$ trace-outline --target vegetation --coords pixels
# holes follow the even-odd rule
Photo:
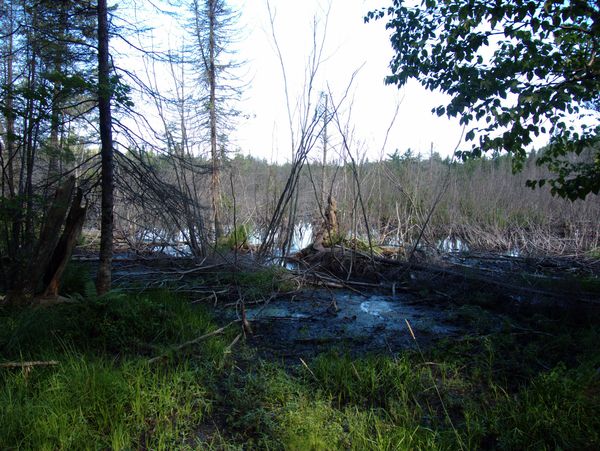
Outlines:
[[[228,153],[226,137],[239,92],[227,53],[236,17],[225,0],[146,3],[175,21],[179,15],[193,44],[178,56],[143,37],[143,7],[124,18],[106,1],[0,0],[0,279],[0,448],[14,449],[600,449],[600,326],[596,262],[567,259],[539,260],[532,272],[514,270],[529,265],[528,259],[501,258],[507,270],[496,270],[497,261],[457,270],[437,261],[434,273],[423,263],[371,257],[393,244],[396,257],[419,240],[431,249],[458,240],[470,248],[529,254],[564,254],[597,259],[600,243],[597,127],[570,127],[565,120],[589,107],[593,121],[598,121],[598,5],[591,1],[424,1],[421,7],[408,8],[399,0],[388,11],[396,55],[388,81],[402,86],[411,77],[454,96],[437,114],[460,115],[470,141],[480,138],[469,153],[483,158],[461,161],[399,149],[376,162],[368,161],[364,144],[351,139],[351,80],[340,99],[333,89],[319,90],[327,20],[315,20],[303,91],[295,102],[288,91],[285,63],[276,35],[275,12],[267,1],[273,42],[283,73],[290,139],[291,163],[277,164]],[[337,338],[358,316],[349,316],[331,338],[314,340],[303,322],[300,340],[283,354],[259,345],[290,333],[290,321],[328,322],[340,312],[337,288],[346,286],[350,297],[372,287],[410,296],[416,305],[451,309],[449,319],[468,332],[445,340],[416,336],[407,320],[406,336],[377,355]],[[261,316],[271,301],[293,302],[308,281],[329,291],[324,310],[287,316],[283,307],[267,326]],[[291,272],[276,264],[286,260],[298,231],[321,233],[319,244],[344,246],[338,254],[320,246]],[[108,38],[118,36],[138,52],[140,67],[124,71]],[[68,262],[83,228],[87,253],[100,250],[100,263]],[[524,147],[545,130],[553,136],[548,148],[527,154]],[[506,37],[487,61],[484,55],[496,32]],[[112,266],[118,265],[122,292],[112,290]],[[535,301],[516,302],[514,293],[535,293]],[[278,336],[273,329],[277,320],[289,326]],[[262,238],[259,249],[249,244],[251,233]],[[177,250],[191,258],[160,258]],[[111,263],[116,248],[126,258]],[[503,296],[485,290],[501,286]],[[382,322],[370,336],[380,338]]]
[[[600,363],[598,318],[593,316],[562,315],[561,321],[539,314],[529,319],[520,318],[522,327],[485,334],[487,311],[466,304],[459,321],[473,323],[473,335],[440,343],[424,350],[408,350],[395,355],[349,356],[343,349],[333,350],[309,360],[297,360],[291,366],[259,359],[245,345],[228,355],[228,345],[235,331],[207,339],[165,361],[149,364],[149,357],[215,328],[205,310],[163,291],[137,296],[113,294],[49,308],[0,310],[0,345],[2,360],[57,360],[57,366],[0,369],[0,438],[8,448],[65,449],[109,448],[204,449],[471,449],[490,448],[513,449],[593,449],[600,444],[600,380],[596,371]]]
[[[527,156],[526,149],[538,135],[548,133],[552,138],[548,147],[538,160],[552,171],[552,193],[575,200],[600,191],[599,124],[600,61],[596,57],[599,49],[600,9],[597,2],[591,0],[538,2],[517,0],[501,2],[452,0],[448,1],[426,0],[417,3],[395,0],[392,7],[367,14],[367,20],[389,16],[387,27],[392,31],[391,42],[396,54],[390,64],[392,72],[385,81],[401,87],[414,78],[428,89],[441,91],[451,96],[449,103],[435,108],[433,112],[451,117],[459,117],[462,124],[471,126],[466,135],[467,141],[474,141],[470,151],[462,152],[462,156],[479,156],[485,152],[510,152],[514,157],[514,169],[520,169]],[[542,178],[530,184],[542,186],[547,179]],[[579,155],[585,158],[573,159],[569,154]]]

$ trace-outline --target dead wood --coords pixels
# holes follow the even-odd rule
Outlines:
[[[552,290],[523,285],[519,280],[512,280],[512,272],[500,269],[491,273],[484,268],[460,264],[448,263],[446,267],[433,263],[405,262],[384,257],[375,256],[356,250],[334,247],[311,253],[304,251],[300,262],[310,263],[311,269],[304,269],[308,280],[312,279],[320,285],[332,288],[388,288],[395,291],[399,288],[409,289],[409,286],[398,286],[398,279],[403,279],[411,275],[429,275],[431,280],[437,280],[441,277],[448,277],[468,282],[493,286],[502,291],[531,296],[539,296],[550,299],[563,300],[567,299],[576,302],[596,305],[600,305],[600,302],[594,294],[583,291],[578,292],[559,290]],[[350,259],[349,255],[344,254],[353,254],[354,277],[361,276],[360,272],[355,269],[361,267],[370,269],[369,278],[377,277],[379,283],[372,283],[361,280],[342,280],[340,271],[343,271],[344,264],[338,259],[334,262],[330,256],[336,255],[342,259]],[[556,278],[541,275],[534,272],[526,272],[527,275],[544,280],[561,280]],[[378,265],[373,270],[372,262]],[[330,272],[331,276],[324,274],[324,271]]]
[[[190,346],[197,344],[206,339],[211,337],[222,333],[230,326],[235,323],[239,322],[241,320],[234,320],[224,326],[213,331],[207,333],[201,336],[172,348],[169,352],[153,358],[148,361],[149,364],[153,364],[159,361],[166,360],[171,353],[176,353]]]
[[[52,366],[59,365],[59,361],[50,360],[52,361],[35,361],[13,362],[4,362],[0,363],[0,368],[5,368],[9,369],[18,368],[30,368],[38,366]]]

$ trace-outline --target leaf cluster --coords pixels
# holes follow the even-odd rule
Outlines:
[[[385,28],[392,31],[391,44],[396,53],[390,64],[391,74],[386,77],[386,83],[401,87],[413,78],[430,90],[438,90],[451,96],[450,102],[432,109],[438,116],[460,117],[460,123],[470,127],[465,136],[471,147],[458,153],[462,158],[477,157],[486,152],[506,151],[514,155],[514,170],[520,170],[527,155],[526,150],[537,136],[549,134],[552,138],[552,151],[539,163],[546,164],[558,175],[553,181],[553,193],[571,197],[583,197],[590,192],[597,192],[600,185],[597,169],[593,164],[567,165],[557,162],[568,152],[581,153],[600,132],[600,117],[597,110],[592,109],[600,97],[600,62],[597,57],[600,43],[600,5],[594,0],[558,1],[511,0],[502,2],[495,0],[424,0],[418,5],[400,0],[394,0],[392,7],[368,13],[366,20],[389,18]]]

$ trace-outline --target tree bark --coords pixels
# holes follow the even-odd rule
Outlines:
[[[63,232],[48,264],[44,278],[45,291],[44,297],[54,296],[58,296],[59,284],[63,273],[69,260],[84,223],[87,207],[81,205],[83,195],[81,189],[78,189],[75,197],[72,202]]]
[[[50,261],[59,241],[61,229],[65,221],[67,214],[75,182],[74,177],[70,177],[58,188],[43,225],[40,234],[35,250],[27,263],[23,265],[22,273],[14,275],[18,279],[13,288],[8,294],[9,302],[14,303],[21,303],[30,301],[36,293],[39,284],[49,265]]]
[[[13,161],[15,157],[14,138],[15,129],[14,124],[15,116],[13,110],[13,63],[14,59],[13,52],[13,8],[12,1],[9,5],[9,15],[10,27],[8,39],[8,54],[6,59],[7,73],[7,93],[5,105],[6,109],[5,117],[6,121],[6,137],[7,169],[8,177],[7,181],[9,198],[13,198],[15,194],[14,181],[14,165]]]
[[[215,33],[217,0],[208,0],[208,7],[209,31],[209,66],[208,70],[209,92],[209,117],[212,166],[212,178],[211,189],[215,239],[215,243],[223,234],[220,216],[220,168],[219,155],[217,145],[217,129],[216,106],[216,67],[215,60],[216,40]]]
[[[96,282],[97,293],[101,295],[109,291],[111,287],[111,273],[113,242],[113,213],[114,203],[113,154],[111,106],[112,89],[110,85],[110,73],[109,52],[108,15],[107,0],[98,0],[97,8],[98,20],[98,95],[99,121],[101,144],[102,173],[101,178],[102,193],[101,212],[101,231],[99,264]]]

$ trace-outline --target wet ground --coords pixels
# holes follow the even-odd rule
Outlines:
[[[262,357],[288,359],[307,358],[331,349],[356,355],[372,352],[395,353],[418,345],[425,347],[440,339],[461,339],[472,334],[485,335],[518,320],[519,315],[530,315],[539,310],[548,311],[597,304],[600,269],[597,262],[555,258],[536,259],[485,254],[457,254],[444,257],[442,270],[414,269],[397,290],[395,284],[363,283],[373,288],[363,292],[347,289],[306,288],[292,294],[281,294],[267,302],[246,305],[246,314],[253,332],[248,341]],[[126,256],[114,260],[113,283],[120,289],[141,291],[145,289],[166,288],[188,294],[213,306],[218,321],[223,324],[242,315],[235,307],[223,307],[240,296],[237,290],[228,282],[211,285],[210,278],[223,269],[222,264],[205,264],[202,268],[190,259],[138,259]],[[460,319],[464,308],[471,309],[470,315],[485,326],[474,332],[473,324]],[[96,263],[90,260],[87,265],[94,271]],[[581,291],[590,286],[596,291]],[[572,303],[575,298],[586,303]]]
[[[358,294],[351,291],[305,290],[291,297],[280,298],[263,305],[247,307],[246,314],[253,330],[250,342],[255,344],[259,352],[266,356],[284,358],[310,356],[331,349],[352,354],[361,354],[367,352],[394,352],[416,346],[411,330],[420,346],[425,346],[433,340],[460,336],[467,332],[457,325],[450,310],[421,301],[409,294],[388,295],[374,294]],[[234,312],[230,311],[226,315],[234,316]]]

